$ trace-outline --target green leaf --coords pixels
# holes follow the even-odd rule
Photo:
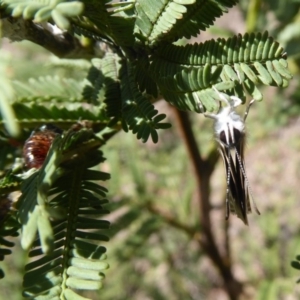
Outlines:
[[[74,17],[80,15],[83,11],[84,7],[83,3],[76,1],[71,2],[60,3],[56,6],[56,10],[66,17]]]
[[[69,28],[70,24],[70,21],[58,10],[56,9],[52,11],[51,15],[55,23],[59,28],[67,30]]]
[[[300,270],[300,262],[298,261],[292,261],[291,264],[292,267],[296,269]]]
[[[0,60],[0,72],[1,76],[0,81],[0,111],[6,127],[10,135],[15,137],[19,136],[20,132],[20,129],[16,121],[16,117],[13,108],[12,110],[11,102],[14,96],[14,92],[11,83],[5,75],[7,72],[6,73],[7,64],[4,59],[4,54],[2,53],[3,57]]]

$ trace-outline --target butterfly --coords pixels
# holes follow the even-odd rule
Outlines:
[[[235,96],[228,96],[227,94],[221,93],[214,87],[220,101],[226,105],[215,114],[211,114],[203,113],[206,117],[214,119],[214,127],[216,139],[219,145],[219,150],[224,162],[226,177],[226,182],[227,186],[226,191],[226,221],[229,217],[230,213],[234,213],[248,226],[248,221],[247,214],[251,212],[251,205],[250,200],[251,198],[255,210],[259,215],[260,213],[254,201],[248,179],[246,174],[244,157],[245,139],[246,135],[245,126],[245,122],[251,106],[254,102],[254,99],[250,101],[243,118],[234,110],[242,103],[242,100]]]

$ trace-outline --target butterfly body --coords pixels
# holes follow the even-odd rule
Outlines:
[[[243,119],[234,111],[233,112],[231,107],[225,107],[218,113],[218,117],[215,121],[214,127],[216,136],[219,141],[224,144],[224,146],[230,147],[239,142],[245,135],[245,127]]]

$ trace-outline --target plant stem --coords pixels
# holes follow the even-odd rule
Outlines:
[[[223,258],[217,246],[212,230],[212,226],[210,214],[211,207],[210,202],[210,179],[218,159],[218,155],[217,150],[210,155],[209,159],[203,159],[200,152],[194,135],[192,130],[190,121],[187,113],[178,110],[174,107],[174,111],[178,125],[187,148],[194,171],[197,188],[197,192],[200,209],[200,225],[201,231],[199,242],[200,245],[206,254],[212,261],[219,271],[224,283],[224,287],[230,299],[233,300],[238,299],[243,289],[243,284],[234,278],[231,267],[230,255],[228,247],[224,246],[228,252]]]

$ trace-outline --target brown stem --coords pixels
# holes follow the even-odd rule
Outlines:
[[[197,192],[200,208],[200,222],[202,233],[199,242],[205,252],[219,271],[223,279],[225,289],[231,300],[238,299],[243,287],[241,283],[235,279],[232,273],[230,261],[228,258],[230,257],[229,253],[223,258],[217,246],[212,230],[212,225],[210,215],[211,206],[209,201],[210,197],[210,178],[215,166],[217,159],[216,157],[217,153],[212,153],[208,159],[206,160],[202,158],[198,146],[191,128],[191,125],[187,113],[178,110],[174,108],[175,115],[183,138],[185,142],[194,170],[197,187],[198,187]]]
[[[159,215],[164,221],[165,222],[171,226],[180,230],[181,231],[185,232],[186,234],[192,238],[194,238],[195,237],[197,232],[195,228],[179,222],[177,218],[174,218],[174,215],[168,212],[163,210],[157,206],[153,205],[153,203],[149,202],[147,205],[147,209],[152,213],[156,215]],[[198,237],[200,235],[197,235],[197,239]]]
[[[25,20],[22,18],[4,17],[0,10],[0,18],[2,22],[2,37],[6,37],[11,41],[19,41],[28,40],[32,42],[41,46],[57,56],[61,58],[85,58],[90,59],[96,56],[95,50],[92,44],[90,47],[86,47],[82,46],[78,39],[74,37],[67,32],[62,32],[59,34],[55,34],[49,29],[33,22],[29,20]]]

